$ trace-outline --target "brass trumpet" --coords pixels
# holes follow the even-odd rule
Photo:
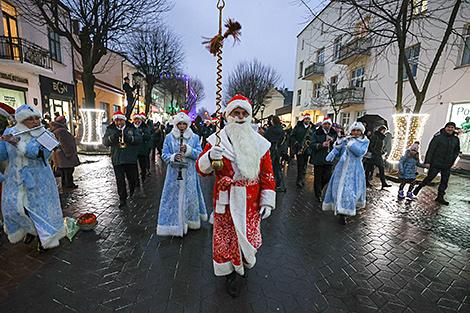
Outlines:
[[[124,129],[122,129],[121,132],[121,136],[119,138],[119,148],[123,149],[126,148],[127,148],[127,144],[125,143],[124,134]]]

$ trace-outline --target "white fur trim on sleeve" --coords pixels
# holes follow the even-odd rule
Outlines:
[[[175,162],[175,158],[176,154],[172,154],[170,158],[170,162]]]
[[[191,156],[193,148],[192,150],[192,147],[190,145],[186,144],[186,150],[185,157],[187,157]]]
[[[266,206],[271,208],[272,209],[276,208],[275,207],[276,197],[276,192],[273,190],[266,189],[261,191],[260,206],[261,207]]]
[[[206,152],[206,153],[199,158],[198,165],[200,171],[205,174],[210,174],[213,170],[211,166],[211,163],[209,159],[209,151]]]

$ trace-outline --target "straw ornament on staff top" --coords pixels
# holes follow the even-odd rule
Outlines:
[[[210,53],[217,57],[217,64],[216,95],[216,115],[217,119],[216,124],[216,146],[220,146],[221,139],[220,136],[220,127],[222,115],[221,113],[222,105],[222,53],[224,41],[229,37],[233,37],[234,41],[234,44],[240,41],[241,30],[241,26],[239,22],[229,19],[223,25],[223,10],[225,6],[225,0],[218,0],[217,4],[217,8],[219,11],[219,32],[213,37],[203,42],[206,46]],[[212,167],[216,170],[221,170],[223,167],[223,160],[212,160]],[[226,29],[224,33],[223,29],[224,25]]]

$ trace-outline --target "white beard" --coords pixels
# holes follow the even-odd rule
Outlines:
[[[225,126],[225,130],[232,144],[236,159],[236,164],[243,178],[250,180],[254,180],[258,178],[260,170],[260,161],[261,157],[260,152],[256,147],[256,142],[258,141],[256,132],[253,130],[249,119],[239,120],[228,116],[229,123]],[[243,123],[236,123],[236,121],[246,121]]]

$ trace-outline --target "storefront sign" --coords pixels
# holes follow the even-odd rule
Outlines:
[[[44,100],[45,97],[49,98],[67,100],[73,100],[75,96],[74,87],[72,84],[70,84],[43,76],[40,76],[40,83],[41,93]]]
[[[468,131],[463,133],[459,136],[461,148],[461,151],[463,154],[470,155],[470,131],[467,130],[468,126],[463,124],[466,123],[465,119],[470,116],[470,103],[464,103],[452,104],[449,117],[449,121],[454,122],[458,127]]]
[[[0,72],[0,78],[12,81],[21,83],[28,84],[28,79],[17,76],[12,74],[8,74],[6,73]]]

